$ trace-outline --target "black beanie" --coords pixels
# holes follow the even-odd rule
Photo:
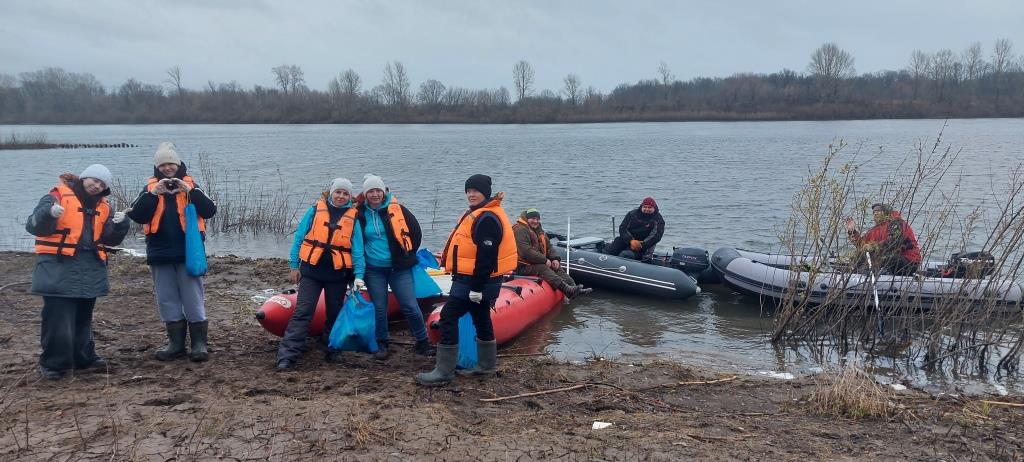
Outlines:
[[[491,179],[489,176],[481,174],[475,174],[468,178],[465,183],[465,189],[467,190],[471,188],[476,190],[483,194],[486,197],[491,197]]]

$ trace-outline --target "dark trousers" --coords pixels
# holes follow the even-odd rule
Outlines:
[[[556,271],[545,264],[533,264],[527,265],[520,263],[517,269],[516,273],[520,275],[531,276],[537,276],[546,281],[555,289],[564,291],[576,285],[575,281],[566,273],[563,266]]]
[[[457,345],[459,341],[459,330],[458,326],[459,320],[465,313],[470,312],[478,339],[484,341],[495,340],[490,312],[494,300],[484,300],[480,303],[473,303],[468,300],[450,297],[445,304],[440,313],[440,323],[441,337],[439,343],[445,345]]]
[[[327,282],[304,275],[299,282],[297,292],[296,307],[280,343],[277,357],[278,361],[286,359],[295,361],[306,349],[306,340],[308,336],[309,326],[314,315],[320,294],[324,293],[326,316],[325,324],[321,338],[327,339],[340,311],[348,285],[347,281]]]
[[[602,251],[603,253],[615,256],[637,260],[649,260],[653,255],[655,247],[654,246],[643,250],[643,254],[639,256],[629,248],[629,241],[619,236],[614,239],[611,243],[605,245]]]
[[[87,367],[97,359],[91,325],[96,298],[74,298],[43,296],[43,303],[41,329],[41,338],[42,353],[39,359],[40,367],[48,370],[62,372],[77,367]]]

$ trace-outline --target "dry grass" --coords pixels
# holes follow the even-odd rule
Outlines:
[[[812,412],[822,415],[855,419],[874,418],[887,419],[896,415],[900,411],[895,402],[895,393],[888,387],[879,384],[865,371],[855,366],[848,366],[836,371],[822,373],[817,380],[817,388],[810,396],[808,401]]]

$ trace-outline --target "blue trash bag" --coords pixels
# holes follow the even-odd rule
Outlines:
[[[457,367],[463,369],[471,369],[477,366],[478,359],[476,341],[476,331],[470,314],[466,312],[459,320],[458,325],[459,335]]]
[[[208,272],[208,267],[205,247],[198,224],[198,216],[194,204],[189,203],[185,209],[185,265],[188,275],[195,277],[199,277],[204,275]]]
[[[417,253],[418,264],[426,268],[439,269],[439,262],[433,254],[429,249],[420,249]]]
[[[329,338],[329,348],[337,350],[373,353],[378,350],[375,332],[375,309],[372,302],[365,300],[358,291],[352,290],[347,294],[341,310],[331,330]]]

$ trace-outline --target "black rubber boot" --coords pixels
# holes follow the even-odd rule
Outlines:
[[[430,372],[417,374],[416,380],[420,385],[430,387],[436,387],[445,385],[453,380],[458,357],[458,345],[448,345],[440,344],[437,346],[436,367]]]
[[[186,353],[185,342],[187,324],[185,320],[165,323],[168,340],[168,344],[155,352],[154,358],[161,361],[168,361],[184,357]]]
[[[390,355],[389,346],[389,342],[385,341],[386,342],[378,342],[378,350],[373,354],[373,358],[379,361],[383,361],[388,359]]]
[[[203,362],[207,361],[209,357],[208,350],[208,321],[202,321],[188,324],[189,328],[191,341],[190,356],[191,361],[196,362]]]
[[[419,355],[424,356],[432,356],[436,355],[436,349],[430,344],[429,340],[424,339],[416,342],[413,348],[414,352]]]
[[[460,375],[471,376],[488,376],[496,374],[497,345],[496,340],[484,341],[476,339],[478,357],[477,366],[471,369],[457,371]]]

